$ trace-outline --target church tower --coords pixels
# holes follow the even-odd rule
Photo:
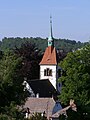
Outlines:
[[[56,48],[54,46],[54,42],[52,30],[52,19],[50,16],[50,34],[48,40],[48,45],[46,49],[42,59],[40,63],[40,77],[41,81],[43,79],[48,79],[57,91],[60,91],[61,86],[59,82],[58,84],[58,76],[59,78],[58,70],[59,70],[57,61],[57,57]]]

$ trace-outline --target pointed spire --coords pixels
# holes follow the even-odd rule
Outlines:
[[[50,34],[48,40],[48,46],[54,46],[54,43],[52,30],[52,16],[50,16]]]
[[[52,29],[52,16],[50,16],[50,36],[49,37],[53,38]]]

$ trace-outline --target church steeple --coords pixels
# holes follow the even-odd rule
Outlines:
[[[48,45],[46,49],[42,59],[40,63],[40,79],[48,79],[57,91],[59,91],[61,87],[58,81],[59,76],[58,73],[59,70],[57,69],[59,69],[57,61],[57,55],[56,48],[54,46],[54,42],[52,30],[52,18],[50,15],[50,32],[48,40]]]
[[[52,30],[52,17],[50,15],[50,34],[48,40],[48,46],[53,46],[54,48],[54,43]]]

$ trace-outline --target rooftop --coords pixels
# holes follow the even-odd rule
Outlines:
[[[40,65],[56,65],[57,64],[56,51],[55,47],[51,46],[48,46],[46,49],[42,59],[40,63]]]
[[[43,79],[39,80],[32,80],[28,81],[29,84],[35,95],[38,93],[40,97],[52,97],[52,96],[57,94],[57,92],[53,85],[51,83],[48,79]]]

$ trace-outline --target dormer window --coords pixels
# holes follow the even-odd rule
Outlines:
[[[44,70],[44,76],[52,76],[52,69],[47,68],[47,69]]]

